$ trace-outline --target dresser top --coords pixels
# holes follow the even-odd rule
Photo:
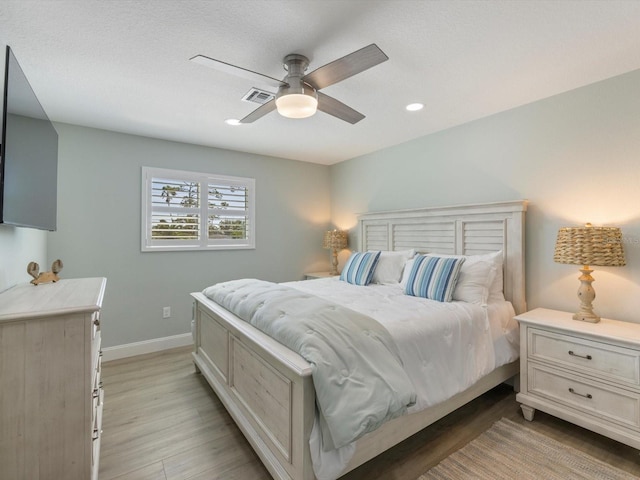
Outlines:
[[[635,345],[640,345],[640,324],[602,318],[600,322],[596,323],[591,323],[572,319],[573,313],[541,308],[539,308],[519,315],[514,318],[519,322],[542,327],[571,334],[578,334],[581,336],[587,336],[598,339],[609,339],[624,343]]]
[[[97,278],[63,279],[55,283],[48,283],[35,286],[29,283],[17,285],[0,294],[0,322],[14,321],[22,319],[44,317],[55,315],[84,312],[95,312],[101,308],[106,284],[106,278],[98,277]]]

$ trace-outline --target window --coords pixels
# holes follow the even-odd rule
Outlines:
[[[165,169],[142,167],[142,251],[224,249],[244,249],[255,248],[255,218],[254,214],[255,192],[255,179]]]

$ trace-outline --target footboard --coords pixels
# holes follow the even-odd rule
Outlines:
[[[309,364],[301,357],[209,300],[200,293],[194,293],[196,330],[194,361],[197,368],[206,378],[274,478],[285,480],[311,480],[315,478],[312,470],[308,442],[314,418],[315,397]]]

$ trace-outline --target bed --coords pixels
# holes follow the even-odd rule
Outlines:
[[[313,480],[312,450],[309,444],[314,428],[316,399],[311,366],[304,358],[254,327],[199,292],[192,294],[195,301],[195,348],[193,359],[197,370],[201,372],[221,400],[273,477],[284,480]],[[361,214],[358,219],[358,250],[403,251],[411,248],[421,252],[460,255],[479,255],[501,251],[504,296],[517,314],[526,311],[524,276],[524,237],[526,201],[507,202],[431,208]],[[429,425],[495,386],[518,374],[518,360],[513,360],[486,373],[462,391],[423,410],[396,418],[357,440],[341,471],[341,475],[350,471]],[[309,280],[306,285],[320,285],[318,280]]]

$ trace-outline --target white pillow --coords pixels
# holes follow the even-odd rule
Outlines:
[[[482,305],[487,303],[489,296],[489,288],[496,274],[496,269],[493,263],[482,261],[470,262],[465,269],[466,260],[462,266],[456,287],[453,293],[453,299],[470,303]]]
[[[404,289],[402,290],[406,289],[407,283],[408,283],[408,279],[412,270],[413,266],[415,262],[415,258],[410,258],[412,259],[407,260],[405,264],[400,283],[400,286]]]
[[[465,258],[453,295],[453,300],[457,300],[480,305],[499,300],[504,300],[503,290],[503,278],[502,267],[503,255],[502,251],[487,254],[475,255],[458,255],[434,254],[432,256],[461,258]],[[410,260],[405,267],[405,272],[411,272],[412,264],[409,265]],[[408,275],[404,275],[401,283],[405,288]]]
[[[412,250],[396,251],[382,251],[379,258],[378,262],[373,274],[372,283],[385,284],[396,284],[400,282],[407,260],[415,256],[415,250],[411,249]]]
[[[503,301],[505,300],[503,290],[503,257],[504,255],[502,250],[486,254],[469,256],[466,262],[473,261],[485,261],[493,263],[495,267],[495,275],[489,287],[488,302]]]
[[[488,260],[493,262],[496,267],[496,273],[489,287],[489,303],[499,301],[504,302],[504,277],[503,268],[504,254],[501,249],[500,251],[492,253],[487,253],[483,255],[477,255],[480,257],[484,257]]]

